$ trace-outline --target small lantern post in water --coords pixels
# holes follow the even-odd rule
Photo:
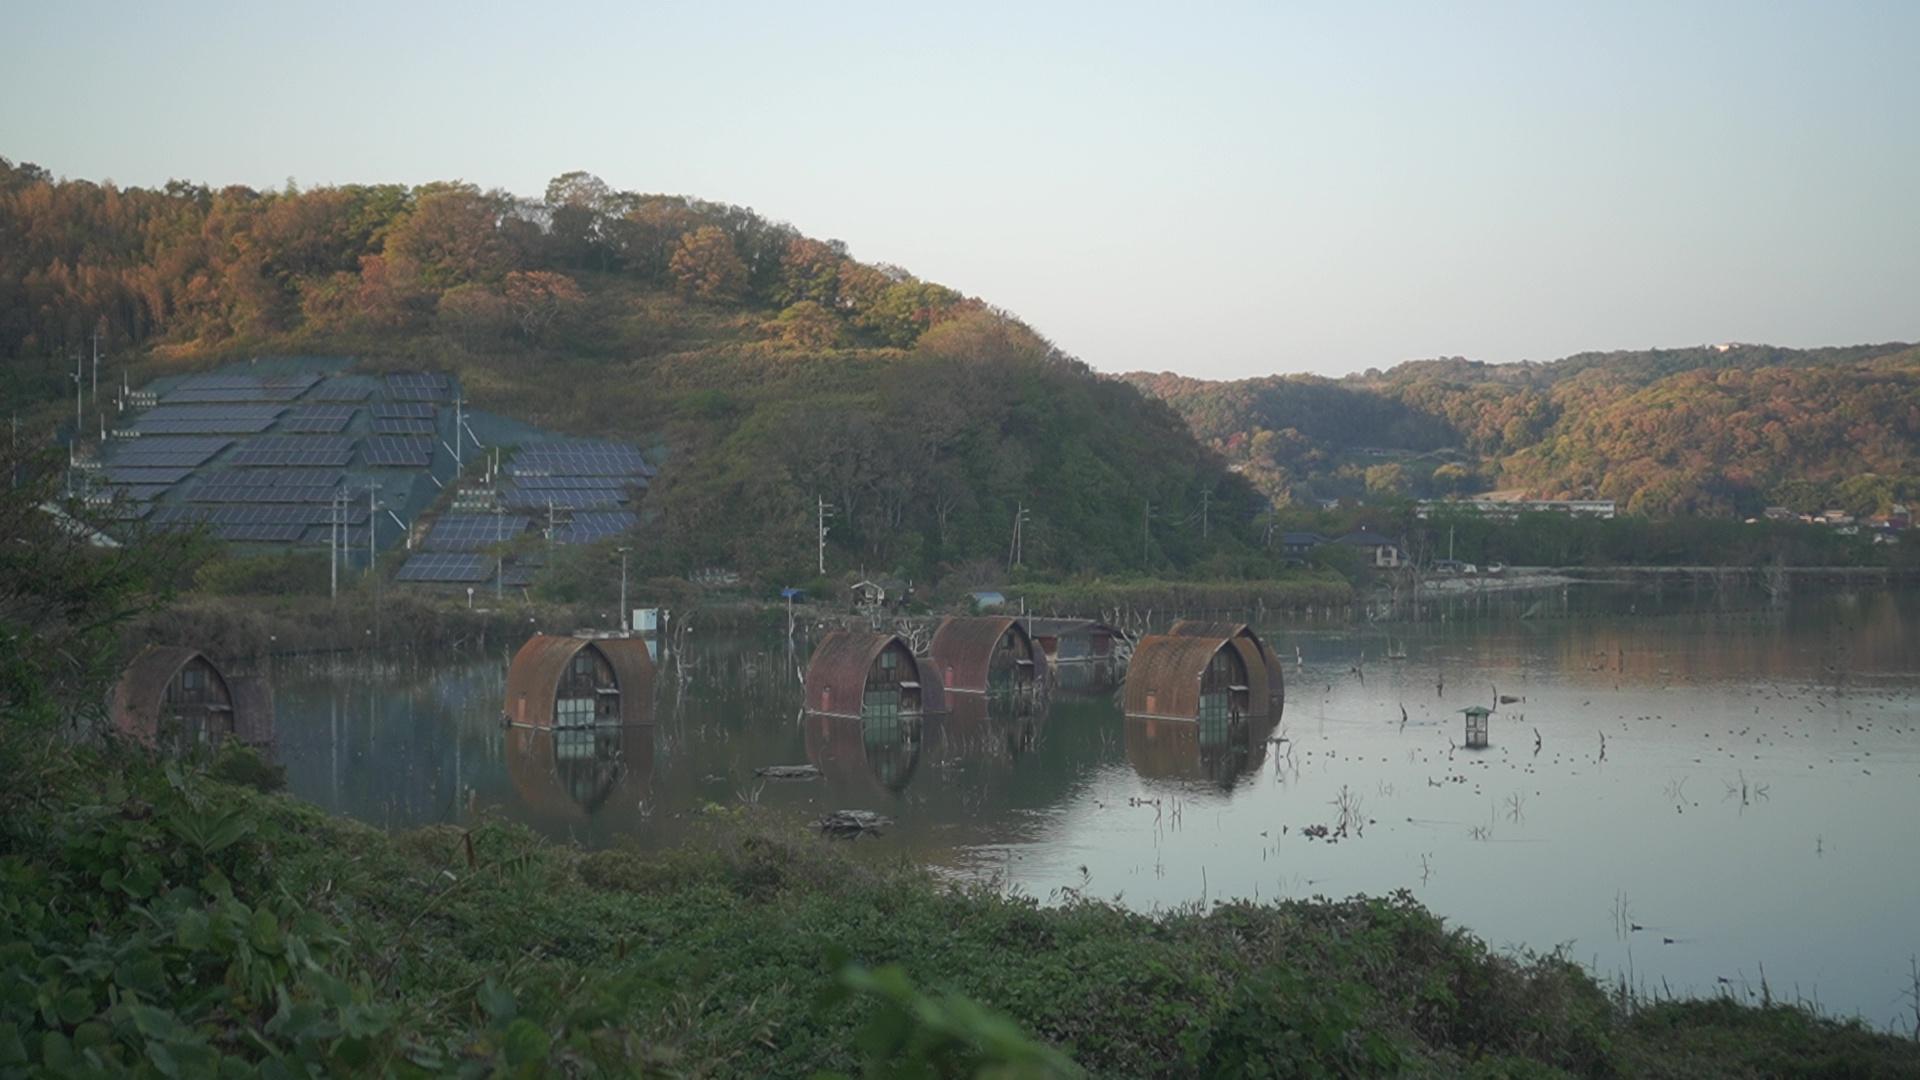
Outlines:
[[[1487,706],[1475,705],[1461,710],[1465,717],[1465,746],[1469,748],[1486,748],[1489,743],[1489,716],[1493,710]]]

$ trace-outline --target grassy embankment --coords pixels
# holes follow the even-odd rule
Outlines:
[[[937,884],[915,869],[851,863],[814,837],[763,835],[734,811],[710,811],[714,832],[698,849],[652,856],[554,846],[506,824],[387,834],[215,779],[259,772],[230,757],[208,773],[66,751],[11,755],[0,835],[0,1073],[204,1075],[268,1063],[288,1073],[803,1075],[819,1069],[894,1075],[965,1075],[993,1062],[1013,1067],[997,1075],[1095,1075],[1910,1076],[1920,1069],[1920,1044],[1783,1007],[1753,1008],[1726,1001],[1621,1003],[1562,957],[1501,957],[1405,898],[1225,905],[1149,918],[1070,896],[1060,905]]]

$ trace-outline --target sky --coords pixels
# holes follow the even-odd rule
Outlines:
[[[1507,362],[1588,351],[1739,341],[1801,346],[1920,339],[1920,2],[1296,3],[1219,4],[1037,3],[114,3],[10,4],[10,46],[0,72],[0,155],[69,176],[148,187],[173,178],[264,186],[458,179],[536,196],[556,174],[583,168],[622,190],[679,193],[739,204],[1005,308],[1101,371],[1168,370],[1215,379],[1304,370],[1336,375],[1435,355]]]

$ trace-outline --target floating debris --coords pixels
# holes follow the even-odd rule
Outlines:
[[[893,825],[893,820],[871,811],[861,810],[839,810],[828,814],[814,823],[814,827],[830,837],[853,839],[866,834],[879,835],[882,828]]]
[[[754,771],[756,777],[777,780],[808,780],[818,778],[821,774],[816,766],[809,764],[800,765],[777,765],[758,767]]]

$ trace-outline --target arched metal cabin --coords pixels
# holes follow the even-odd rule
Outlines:
[[[1167,631],[1168,635],[1217,638],[1224,637],[1240,639],[1250,643],[1257,652],[1265,679],[1254,678],[1253,683],[1264,681],[1264,694],[1261,687],[1253,686],[1253,715],[1260,716],[1270,711],[1276,716],[1283,710],[1285,695],[1284,666],[1275,652],[1247,623],[1207,622],[1183,619],[1175,622]]]
[[[1264,670],[1251,643],[1231,637],[1148,635],[1136,644],[1124,687],[1125,714],[1146,718],[1224,723],[1253,715],[1252,679],[1257,672],[1264,693]]]
[[[949,617],[941,621],[932,638],[929,650],[932,666],[945,693],[957,695],[1017,696],[1031,694],[1039,678],[1036,661],[1042,659],[1027,631],[1013,617]]]
[[[179,752],[238,736],[247,741],[269,741],[271,729],[271,717],[238,716],[234,686],[210,659],[196,649],[178,646],[149,646],[128,665],[115,687],[109,707],[113,726],[122,734],[159,750]],[[263,702],[270,709],[271,696],[262,690],[246,697],[249,702]]]
[[[923,712],[922,667],[905,641],[896,635],[840,630],[827,634],[814,649],[804,680],[807,711],[830,716],[878,719],[908,715],[918,716]]]
[[[650,723],[654,668],[645,641],[638,637],[606,637],[537,635],[524,644],[511,662],[507,682],[507,720],[511,725],[547,729]]]

